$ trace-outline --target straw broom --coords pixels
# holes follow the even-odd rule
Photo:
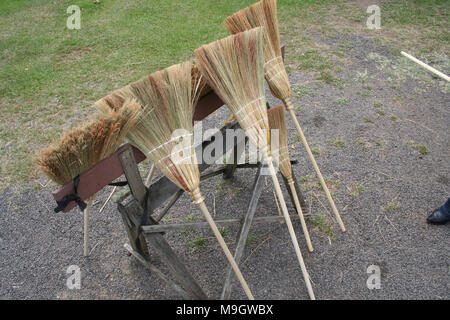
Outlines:
[[[140,109],[139,105],[134,104],[108,114],[101,114],[86,124],[64,133],[61,139],[38,153],[35,159],[37,165],[51,180],[60,185],[64,185],[116,151],[123,142],[129,130],[133,125],[137,119]],[[90,208],[95,195],[86,200],[87,206],[83,213],[84,217],[84,255],[89,256],[89,222]]]
[[[264,93],[264,82],[262,28],[257,28],[234,35],[201,47],[195,51],[198,61],[198,67],[216,93],[225,103],[236,117],[240,125],[252,143],[257,146],[270,171],[276,191],[282,207],[284,217],[299,261],[310,298],[314,300],[314,295],[309,278],[298,243],[276,175],[271,159],[266,104]]]
[[[190,193],[194,201],[200,208],[211,228],[242,286],[249,299],[254,299],[252,294],[237,265],[209,212],[205,204],[199,188],[200,178],[193,141],[193,125],[192,121],[194,105],[200,82],[193,89],[191,85],[191,73],[192,65],[189,61],[154,73],[147,77],[131,85],[132,92],[143,108],[141,115],[135,126],[128,135],[129,140],[139,148],[155,165],[162,173],[180,188]]]
[[[278,130],[279,136],[278,146],[278,149],[272,149],[274,156],[277,155],[280,172],[287,180],[301,222],[302,227],[309,251],[313,253],[313,249],[308,231],[297,194],[293,178],[293,174],[287,142],[287,134],[284,109],[283,106],[279,106],[268,110],[268,117],[270,130]],[[274,146],[274,142],[272,139],[272,146]]]
[[[235,34],[256,27],[262,26],[265,28],[264,39],[264,60],[265,78],[273,95],[279,99],[282,100],[290,116],[294,123],[316,173],[334,213],[337,221],[342,231],[345,232],[346,230],[336,206],[309,146],[295,114],[293,105],[290,98],[291,94],[290,84],[283,60],[280,45],[280,39],[277,15],[277,4],[276,0],[261,0],[261,1],[235,13],[224,21],[224,24],[232,34]]]

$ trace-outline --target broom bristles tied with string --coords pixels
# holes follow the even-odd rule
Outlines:
[[[286,124],[284,106],[280,105],[280,106],[275,107],[268,110],[268,118],[269,122],[270,130],[278,130],[279,141],[272,141],[272,146],[278,146],[278,148],[272,148],[273,159],[278,159],[278,166],[282,175],[289,181],[292,180],[292,168],[290,159],[289,154]]]
[[[200,84],[199,76],[195,85],[191,86],[191,74],[192,66],[191,62],[184,62],[154,73],[130,85],[130,90],[143,109],[137,122],[128,135],[129,140],[135,145],[173,182],[185,191],[193,191],[199,186],[200,176],[198,169],[193,141],[193,126],[192,122],[193,110]]]
[[[244,32],[236,34],[203,46],[195,51],[199,62],[198,67],[208,83],[231,110],[253,144],[259,146],[263,149],[267,149],[268,143],[268,124],[264,86],[263,50],[262,46],[263,28],[255,28]]]
[[[231,33],[235,34],[257,27],[264,27],[264,60],[265,78],[273,95],[280,99],[285,99],[291,95],[290,84],[282,56],[280,41],[279,29],[277,15],[277,4],[276,0],[262,0],[254,4],[235,13],[231,16],[224,20],[224,24]]]

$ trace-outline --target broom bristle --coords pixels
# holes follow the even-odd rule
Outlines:
[[[99,111],[106,113],[119,110],[124,104],[126,99],[134,97],[133,91],[131,89],[131,84],[124,87],[114,91],[110,94],[95,102],[94,105]],[[201,75],[197,67],[193,65],[191,70],[192,86],[193,91],[197,86],[199,89],[198,98],[202,97],[212,91],[212,90],[206,83],[205,79]],[[139,81],[135,82],[138,83]]]
[[[192,120],[194,104],[197,99],[197,94],[201,80],[197,82],[193,89],[191,76],[192,66],[191,62],[184,62],[154,73],[139,81],[131,84],[131,90],[143,109],[141,114],[133,129],[128,134],[129,140],[145,153],[155,165],[159,169],[173,182],[185,191],[193,191],[198,187],[200,179],[193,142],[193,127]]]
[[[285,116],[284,106],[280,105],[280,106],[275,107],[268,110],[268,115],[270,130],[277,129],[279,134],[279,140],[277,144],[272,141],[272,146],[278,146],[278,148],[272,148],[272,152],[274,159],[278,159],[279,168],[283,176],[288,179],[292,177],[292,169],[289,154],[286,123]]]
[[[272,94],[279,99],[285,99],[291,95],[289,79],[285,68],[281,53],[279,29],[277,15],[277,4],[276,0],[263,0],[237,12],[225,20],[224,24],[231,33],[234,34],[257,27],[264,27],[264,40],[265,76]]]
[[[118,111],[100,115],[86,124],[68,131],[63,134],[60,140],[55,142],[48,147],[40,151],[36,156],[35,161],[37,165],[50,179],[59,184],[62,185],[70,181],[116,151],[123,142],[127,133],[136,121],[141,108],[135,103],[130,103]]]
[[[268,126],[266,103],[264,91],[264,79],[262,39],[263,28],[255,28],[214,42],[195,50],[198,60],[198,68],[205,77],[208,83],[235,115],[242,128],[246,133],[252,143],[258,146],[267,146],[268,140],[267,130]]]

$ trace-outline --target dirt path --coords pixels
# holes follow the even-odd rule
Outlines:
[[[310,144],[317,154],[316,159],[334,194],[348,231],[343,235],[332,220],[326,200],[318,187],[312,168],[300,143],[296,141],[294,125],[289,121],[290,144],[295,145],[291,155],[300,162],[293,167],[311,206],[310,229],[315,252],[307,253],[299,222],[294,223],[317,299],[449,299],[450,255],[448,250],[450,226],[429,226],[424,222],[429,211],[441,205],[450,196],[450,131],[450,99],[441,82],[425,75],[400,63],[399,57],[391,55],[388,48],[380,48],[370,39],[358,35],[320,40],[331,48],[340,47],[344,43],[349,62],[339,74],[339,80],[320,86],[311,76],[295,71],[290,74],[292,84],[301,93],[293,100],[299,108],[297,114]],[[82,215],[76,211],[66,214],[52,214],[53,201],[48,189],[39,190],[10,188],[0,195],[0,299],[174,299],[178,297],[155,276],[149,273],[124,251],[125,233],[114,204],[110,203],[102,214],[97,213],[102,201],[97,202],[92,215],[92,243],[95,247],[90,258],[82,258]],[[307,299],[307,294],[285,226],[277,223],[270,225],[256,225],[252,227],[251,238],[244,255],[242,271],[257,299]],[[186,231],[166,235],[204,288],[212,297],[219,297],[225,273],[226,260],[209,232],[197,233]],[[201,185],[210,209],[215,198],[216,218],[240,217],[248,201],[254,170],[241,171],[226,185],[217,177]],[[184,195],[171,212],[170,222],[183,222],[190,214],[192,219],[200,219],[200,214]],[[66,286],[66,269],[71,265],[78,265],[82,272],[82,289],[69,291]],[[258,208],[257,217],[277,213],[269,184],[265,189]],[[366,285],[368,265],[381,267],[381,290],[369,290]],[[205,121],[204,128],[219,127],[229,114],[224,108]],[[225,237],[232,247],[237,230],[231,227]],[[245,299],[243,292],[236,286],[232,298]],[[206,247],[191,241],[202,236],[206,239]],[[98,199],[103,200],[110,191],[105,189]],[[404,76],[404,81],[393,81]],[[153,258],[158,265],[158,257]]]

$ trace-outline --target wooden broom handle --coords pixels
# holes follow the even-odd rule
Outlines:
[[[294,112],[292,103],[289,97],[282,101],[284,102],[285,106],[289,113],[294,123],[299,134],[303,144],[306,150],[323,189],[331,206],[337,221],[343,233],[347,231],[345,227],[328,188],[321,173],[313,155],[308,144],[306,139]]]
[[[89,202],[88,201],[87,206],[83,212],[84,220],[84,255],[85,257],[89,256],[89,241],[90,215],[91,203]]]
[[[226,256],[234,271],[237,277],[247,296],[251,300],[255,300],[239,268],[234,259],[217,227],[206,206],[203,201],[196,204],[200,205],[199,206],[208,223],[219,243]]]
[[[305,281],[309,296],[311,300],[315,300],[314,292],[313,291],[310,280],[299,246],[288,211],[277,177],[272,161],[271,157],[266,155],[265,158],[268,165],[273,182],[275,190],[279,199],[281,205],[284,218],[295,250],[302,272]]]
[[[298,197],[296,189],[294,183],[294,181],[292,177],[288,178],[288,184],[290,188],[292,196],[293,196],[295,206],[297,210],[301,223],[305,238],[307,243],[308,249],[311,253],[314,250],[311,242],[308,230],[302,211],[300,203]]]

